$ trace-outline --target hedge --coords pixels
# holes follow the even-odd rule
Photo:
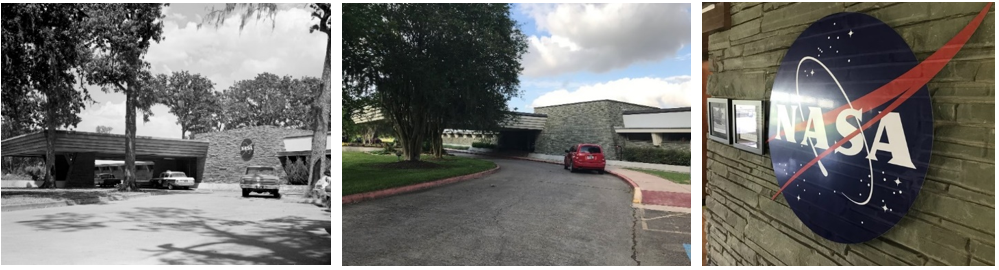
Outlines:
[[[627,147],[624,151],[623,156],[626,161],[662,164],[684,166],[690,166],[691,158],[691,154],[689,150],[675,149],[668,149],[631,147]]]
[[[472,145],[472,147],[477,148],[495,149],[496,145],[490,143],[484,142],[473,142]]]

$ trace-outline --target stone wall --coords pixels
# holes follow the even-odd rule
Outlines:
[[[218,132],[195,134],[192,139],[209,141],[208,155],[204,162],[203,183],[238,183],[239,179],[245,172],[246,166],[273,166],[278,174],[284,182],[285,174],[276,152],[284,151],[283,138],[289,136],[312,134],[312,131],[280,128],[271,126],[257,126]],[[250,139],[254,145],[254,153],[252,159],[244,162],[239,151],[239,146],[244,139]]]
[[[910,211],[895,227],[876,239],[861,244],[842,244],[829,241],[815,234],[801,223],[781,196],[776,202],[769,199],[778,190],[769,155],[758,156],[708,139],[707,146],[707,179],[708,253],[710,264],[733,265],[994,265],[995,249],[995,221],[994,36],[994,7],[972,38],[950,63],[927,86],[932,97],[935,134],[930,165],[922,190]],[[895,29],[911,46],[920,62],[952,37],[977,14],[986,3],[762,3],[736,3],[731,5],[732,27],[725,31],[712,34],[708,42],[713,75],[708,78],[708,94],[722,98],[767,100],[769,96],[779,62],[790,45],[809,24],[825,16],[838,12],[860,12],[876,17]]]
[[[548,116],[545,126],[538,137],[535,146],[535,152],[540,154],[561,155],[573,144],[584,143],[600,144],[604,149],[606,158],[616,160],[618,156],[614,147],[623,139],[614,132],[614,126],[623,126],[622,110],[642,110],[659,108],[608,100],[593,101],[535,108],[534,113],[544,114]]]

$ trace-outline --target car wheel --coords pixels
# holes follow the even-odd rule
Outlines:
[[[248,189],[242,189],[242,197],[248,197],[250,192]]]
[[[597,170],[598,174],[599,174],[603,175],[605,172],[605,170],[601,169],[602,170]]]
[[[174,190],[174,186],[172,184],[168,183],[167,185],[167,189],[170,190]]]
[[[573,162],[571,161],[570,160],[569,167],[569,171],[572,172],[576,172],[576,169]]]
[[[281,198],[281,194],[277,191],[273,191],[272,193],[274,197],[279,199]]]

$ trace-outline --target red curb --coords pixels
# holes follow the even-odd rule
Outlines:
[[[691,194],[689,193],[672,192],[662,191],[653,191],[643,190],[643,203],[646,204],[690,208],[691,206]]]
[[[638,186],[634,181],[627,177],[618,173],[611,171],[606,171],[609,173],[621,179],[630,185],[633,189],[638,188]]]
[[[386,197],[430,188],[481,177],[491,174],[501,168],[497,164],[496,167],[489,170],[471,174],[458,176],[429,182],[425,182],[411,185],[380,190],[343,196],[342,197],[342,204],[355,203],[368,200]]]

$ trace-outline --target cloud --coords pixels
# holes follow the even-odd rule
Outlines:
[[[88,132],[95,132],[97,126],[108,126],[113,128],[111,133],[116,134],[125,134],[125,105],[124,101],[118,102],[107,101],[107,102],[91,105],[79,114],[82,120],[74,130]],[[169,109],[163,105],[154,105],[152,109],[154,116],[150,117],[150,121],[144,123],[142,119],[142,115],[140,111],[136,111],[136,134],[139,136],[144,136],[181,139],[181,127],[176,123],[177,119],[174,115],[169,113]]]
[[[547,5],[523,4],[521,10],[534,19],[539,31],[545,31],[551,35],[545,36],[530,36],[528,53],[524,56],[524,75],[534,77],[552,76],[579,71],[587,71],[599,73],[626,67],[634,63],[655,62],[668,57],[675,57],[679,50],[690,44],[690,4],[569,4]]]
[[[238,15],[234,15],[227,19],[225,24],[217,28],[210,25],[204,25],[199,29],[196,23],[191,21],[182,24],[175,20],[165,20],[163,29],[165,40],[151,46],[145,58],[151,65],[154,74],[185,70],[208,77],[216,84],[216,90],[220,91],[228,87],[238,80],[253,79],[258,73],[269,72],[280,76],[289,75],[295,77],[307,76],[320,77],[322,73],[327,42],[327,36],[319,32],[309,33],[308,28],[317,21],[310,16],[310,11],[301,5],[296,5],[278,11],[273,23],[269,20],[250,20],[240,32]],[[167,16],[185,16],[176,13]]]
[[[534,100],[531,104],[532,108],[555,105],[607,99],[638,104],[662,108],[685,107],[689,106],[695,98],[690,90],[694,88],[689,76],[674,76],[676,77],[658,78],[649,77],[637,78],[625,78],[607,82],[581,86],[572,91],[564,88],[546,93]]]

